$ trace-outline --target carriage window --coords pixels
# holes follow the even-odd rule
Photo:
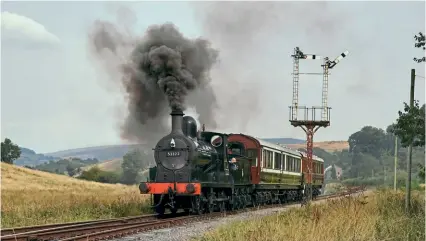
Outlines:
[[[281,162],[282,166],[281,164],[281,170],[285,170],[285,159],[286,161],[285,156],[283,153],[281,156]]]
[[[266,150],[266,158],[264,159],[267,163],[267,168],[272,168],[273,166],[273,152]]]
[[[295,158],[293,157],[287,156],[287,171],[294,172],[300,172],[300,159]]]
[[[296,169],[296,165],[297,163],[296,158],[292,158],[293,162],[292,169],[293,173]]]
[[[278,169],[279,170],[281,166],[281,156],[283,156],[279,153],[275,153],[275,156],[274,169]]]
[[[284,170],[289,171],[290,165],[290,158],[291,157],[287,156],[286,163],[286,169]]]
[[[300,172],[300,163],[301,163],[300,159],[296,159],[296,165],[295,172]]]
[[[263,164],[262,165],[263,168],[267,168],[266,167],[267,160],[266,162],[267,159],[266,154],[266,150],[261,151],[263,152],[262,159],[263,160],[261,160]]]

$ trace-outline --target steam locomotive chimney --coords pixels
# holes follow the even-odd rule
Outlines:
[[[182,128],[183,118],[184,112],[183,114],[182,110],[176,109],[174,110],[172,110],[171,114],[170,114],[172,118],[172,129],[171,133],[179,134],[183,134]]]

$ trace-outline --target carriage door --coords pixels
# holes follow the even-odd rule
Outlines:
[[[251,165],[250,169],[251,171],[251,182],[254,184],[256,184],[260,182],[260,169],[258,166],[258,154],[256,149],[248,149],[247,151],[247,155],[250,159],[251,161]]]

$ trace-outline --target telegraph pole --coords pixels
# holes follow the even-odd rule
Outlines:
[[[397,145],[398,141],[398,139],[396,135],[395,138],[395,142],[394,159],[394,191],[398,190],[397,189],[397,163],[398,155],[397,157],[398,151],[397,152],[398,143]]]
[[[410,206],[411,185],[411,175],[412,157],[413,137],[411,137],[410,144],[408,148],[408,155],[407,170],[408,176],[406,184],[406,195],[405,206],[405,210],[408,214]],[[415,69],[411,69],[411,78],[410,97],[410,111],[414,106],[414,99],[415,79]]]

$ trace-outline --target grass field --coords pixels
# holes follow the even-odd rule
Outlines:
[[[129,186],[117,184],[105,184],[80,180],[61,175],[57,175],[2,163],[1,164],[1,216],[2,228],[65,222],[89,220],[93,219],[119,217],[133,215],[138,215],[144,212],[149,212],[147,207],[148,199],[146,195],[140,195],[137,186]]]
[[[276,241],[283,240],[302,241],[335,241],[394,240],[425,241],[425,211],[424,192],[414,192],[412,198],[412,211],[409,216],[404,213],[404,193],[400,192],[396,193],[386,190],[376,191],[365,198],[358,198],[352,197],[333,200],[303,208],[297,208],[272,216],[255,220],[237,222],[210,232],[197,240],[207,241],[249,240]]]

